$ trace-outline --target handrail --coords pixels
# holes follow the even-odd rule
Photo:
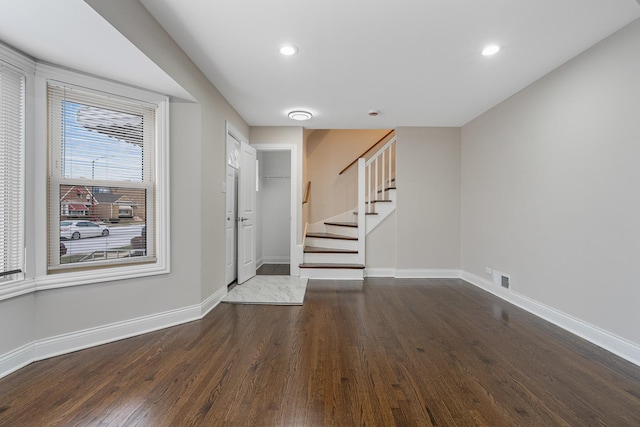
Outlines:
[[[303,199],[302,204],[308,203],[310,194],[311,182],[312,181],[308,181],[304,188],[303,193]]]
[[[396,130],[392,129],[385,135],[381,138],[368,149],[354,160],[342,170],[339,174],[340,175],[342,174],[353,165],[357,163],[359,158],[363,157],[367,154],[375,147],[392,133]]]

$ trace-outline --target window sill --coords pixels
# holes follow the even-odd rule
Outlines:
[[[0,285],[0,301],[39,291],[77,286],[97,283],[124,280],[166,274],[170,273],[170,267],[156,263],[151,265],[142,265],[133,267],[129,266],[120,268],[113,268],[103,271],[96,270],[68,273],[59,273],[33,279],[29,279],[17,280]]]

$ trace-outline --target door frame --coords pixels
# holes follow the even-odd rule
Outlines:
[[[299,233],[298,228],[298,208],[301,203],[300,193],[299,174],[297,163],[298,149],[296,145],[289,143],[271,143],[265,144],[262,143],[253,145],[258,152],[263,151],[290,151],[290,192],[290,219],[290,270],[289,274],[292,276],[299,276],[299,263],[302,262],[298,252],[300,252],[300,248],[297,242]]]
[[[251,145],[258,151],[290,151],[291,173],[291,200],[290,213],[291,217],[290,230],[290,275],[298,277],[300,273],[299,265],[303,259],[303,245],[298,242],[302,232],[302,187],[301,183],[302,165],[302,161],[301,154],[302,146],[298,147],[297,143],[256,143]],[[237,139],[243,138],[242,134],[228,121],[226,121],[225,148],[226,150],[226,138],[229,133]],[[226,152],[225,161],[227,165],[229,153]]]

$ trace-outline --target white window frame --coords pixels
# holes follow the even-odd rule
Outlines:
[[[83,89],[89,92],[97,92],[142,102],[156,106],[156,146],[154,151],[155,157],[155,224],[147,225],[151,231],[155,225],[155,237],[156,257],[155,262],[127,265],[114,265],[104,268],[105,266],[78,271],[48,273],[48,258],[46,248],[46,241],[38,246],[46,249],[37,255],[38,272],[35,289],[48,289],[161,274],[170,273],[169,210],[169,97],[158,94],[44,64],[36,64],[36,92],[41,100],[36,119],[38,127],[44,136],[37,139],[40,146],[36,169],[43,175],[38,179],[46,184],[48,177],[48,158],[41,153],[48,153],[47,128],[47,82],[50,81]],[[38,211],[45,213],[39,218],[40,228],[44,228],[41,236],[47,236],[50,217],[45,205]],[[46,185],[42,185],[43,189],[37,196],[38,202],[45,203],[47,199]],[[50,215],[59,215],[59,211],[53,208]]]
[[[144,178],[140,181],[131,181],[89,180],[85,178],[69,178],[62,176],[63,164],[62,148],[64,141],[60,138],[49,138],[49,153],[50,157],[49,168],[49,254],[49,272],[82,268],[111,268],[116,264],[128,264],[155,261],[154,251],[148,256],[129,258],[121,258],[116,260],[66,264],[60,264],[59,244],[60,238],[59,224],[62,207],[60,199],[60,186],[91,187],[112,187],[121,189],[144,190],[147,197],[145,208],[146,215],[145,224],[150,231],[155,229],[154,189],[155,185],[155,160],[152,167],[144,167]],[[61,129],[56,129],[64,120],[62,107],[63,99],[81,103],[86,99],[91,103],[113,102],[116,106],[107,107],[127,109],[132,106],[145,116],[144,123],[151,123],[155,125],[155,120],[148,114],[151,110],[154,117],[158,105],[139,100],[122,99],[111,94],[98,93],[72,85],[48,79],[47,85],[53,88],[59,94],[64,92],[63,98],[55,98],[59,103],[52,104],[51,100],[47,100],[50,117],[55,117],[54,121],[50,118],[49,126],[54,129],[53,135],[61,135]],[[157,139],[149,140],[145,137],[142,143],[143,157],[148,158],[154,153],[157,143]],[[155,244],[155,233],[148,233],[146,243],[148,248],[153,248]],[[145,134],[153,134],[155,129],[147,129],[145,124]]]

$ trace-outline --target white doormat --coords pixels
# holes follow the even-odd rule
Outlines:
[[[234,286],[230,292],[222,300],[222,302],[241,304],[293,305],[302,305],[304,298],[308,279],[304,279],[292,276],[260,275],[254,277],[242,284]]]

